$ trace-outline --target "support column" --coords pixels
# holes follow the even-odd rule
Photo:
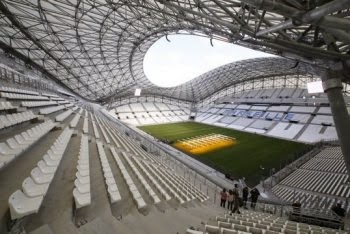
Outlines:
[[[322,79],[323,83],[322,83],[324,90],[328,97],[331,109],[333,116],[336,129],[347,170],[350,178],[350,118],[346,106],[342,92],[343,86],[340,78],[337,78],[337,73],[331,71],[327,71],[322,75]]]

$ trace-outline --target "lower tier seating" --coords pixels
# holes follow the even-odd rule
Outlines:
[[[37,164],[37,165],[31,172],[30,176],[25,179],[22,184],[22,189],[16,190],[9,198],[8,202],[10,210],[11,218],[12,220],[21,218],[27,215],[32,214],[38,212],[45,196],[54,177],[63,155],[72,135],[73,131],[66,127],[61,134],[43,157]]]
[[[73,191],[73,195],[75,202],[75,204],[76,208],[80,208],[91,204],[90,178],[89,157],[89,147],[88,136],[82,134],[80,148],[78,159],[77,167],[76,178],[74,182],[75,187]]]
[[[323,233],[336,234],[343,234],[347,233],[345,231],[312,225],[307,224],[298,222],[290,221],[288,219],[269,214],[247,210],[244,210],[239,214],[216,216],[214,220],[210,220],[204,227],[204,231],[205,232],[191,229],[187,229],[185,233],[190,234],[223,234],[221,233],[229,234],[233,233],[238,234],[248,233],[259,234],[273,234],[284,233],[288,234],[307,233],[312,233],[319,234]]]

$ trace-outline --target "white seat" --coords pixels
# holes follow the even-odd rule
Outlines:
[[[46,165],[51,166],[58,166],[59,162],[60,162],[59,159],[55,160],[50,157],[49,155],[45,154],[43,158],[44,162],[45,160]]]
[[[138,208],[139,209],[146,207],[146,204],[144,200],[140,197],[141,198],[137,198],[136,201]]]
[[[115,184],[115,182],[114,178],[106,178],[105,181],[108,186],[111,185]]]
[[[57,168],[56,166],[49,166],[44,162],[46,161],[40,160],[37,164],[37,165],[41,171],[42,172],[45,174],[54,174]]]
[[[116,184],[110,184],[112,185],[108,185],[108,190],[107,188],[108,192],[114,192],[118,191],[119,192],[118,188]]]
[[[10,196],[8,201],[10,210],[11,218],[12,220],[20,218],[30,214],[37,213],[43,200],[43,196],[40,196],[31,198],[27,196],[20,190],[17,190]]]
[[[22,189],[25,195],[29,196],[27,197],[32,197],[43,196],[45,195],[48,189],[49,185],[49,183],[43,184],[36,184],[32,178],[31,177],[27,177],[23,182],[22,185]]]
[[[33,142],[30,140],[23,139],[25,138],[21,135],[19,134],[14,137],[17,142],[22,145],[28,145]]]
[[[36,184],[43,184],[50,183],[52,180],[54,176],[54,174],[45,174],[37,167],[35,167],[31,172],[31,176],[33,180],[34,180]]]
[[[77,171],[76,176],[77,178],[81,184],[83,184],[90,183],[90,177],[88,176],[81,176]]]
[[[79,164],[77,167],[78,170],[89,170],[89,165],[87,164]]]
[[[0,153],[4,155],[15,155],[17,154],[16,150],[11,149],[6,143],[0,143]]]
[[[84,184],[80,183],[80,182],[77,178],[74,182],[75,187],[79,190],[80,193],[85,193],[90,192],[90,183],[86,183]]]
[[[81,193],[77,190],[79,189],[74,188],[73,193],[74,198],[75,202],[76,208],[80,208],[91,204],[91,194],[89,193]]]
[[[86,159],[79,159],[78,162],[79,165],[88,165],[89,163],[90,162]]]
[[[106,171],[108,172],[104,172],[104,177],[107,178],[114,178],[113,173],[110,171]]]
[[[80,170],[77,172],[81,175],[80,176],[86,177],[84,176],[89,176],[89,174],[90,174],[88,170]]]
[[[18,144],[13,138],[10,138],[6,140],[6,142],[10,149],[12,149],[15,153],[19,153],[23,151],[23,146]]]
[[[0,162],[5,164],[13,160],[15,157],[14,155],[4,155],[0,153]]]
[[[110,199],[111,203],[113,203],[121,200],[121,197],[119,191],[117,192],[109,192]]]

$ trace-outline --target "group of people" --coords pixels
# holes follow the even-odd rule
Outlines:
[[[244,187],[241,192],[236,183],[234,187],[234,188],[227,191],[225,188],[220,192],[221,199],[220,206],[229,210],[231,210],[231,214],[236,213],[240,214],[239,206],[240,207],[242,206],[247,209],[247,205],[249,193],[249,187]],[[259,189],[255,188],[250,191],[251,205],[251,206],[254,210],[256,203],[260,194]],[[226,206],[227,203],[227,208]]]

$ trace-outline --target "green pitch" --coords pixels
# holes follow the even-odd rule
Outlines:
[[[208,153],[199,156],[191,155],[190,156],[224,173],[229,173],[236,178],[246,177],[246,182],[250,185],[255,185],[264,177],[268,176],[272,168],[279,169],[296,159],[296,154],[301,154],[310,147],[305,144],[258,135],[204,124],[193,122],[184,122],[182,123],[176,123],[156,125],[141,126],[139,128],[158,139],[165,140],[171,143],[186,138],[213,133],[217,133],[236,138],[237,144],[231,147]]]

